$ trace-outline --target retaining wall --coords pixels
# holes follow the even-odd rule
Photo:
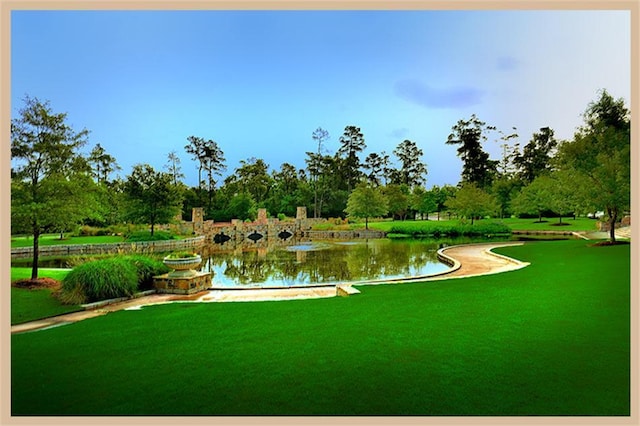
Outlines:
[[[96,254],[137,253],[165,252],[203,246],[205,242],[205,235],[192,238],[179,240],[139,242],[127,243],[83,244],[43,246],[39,245],[39,256],[43,257],[48,256],[54,257],[61,256]],[[33,257],[33,247],[23,247],[21,248],[12,248],[11,253],[11,259],[29,258]]]
[[[369,239],[384,238],[386,235],[384,231],[374,230],[338,231],[322,231],[309,230],[301,232],[301,237],[313,239]]]

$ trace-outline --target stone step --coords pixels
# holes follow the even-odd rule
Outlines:
[[[354,288],[350,285],[338,285],[336,288],[337,295],[345,297],[350,295],[359,294],[360,292],[358,289]]]

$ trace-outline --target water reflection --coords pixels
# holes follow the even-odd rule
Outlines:
[[[221,251],[219,247],[208,247],[203,250],[204,260],[202,270],[213,273],[212,287],[244,286],[251,287],[255,286],[270,287],[353,281],[381,278],[394,278],[435,273],[446,270],[447,266],[438,261],[436,252],[442,244],[437,242],[416,240],[396,241],[384,239],[377,240],[293,242],[289,245],[265,246],[252,248],[242,247]]]

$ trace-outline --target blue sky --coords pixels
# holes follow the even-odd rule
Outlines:
[[[124,178],[136,163],[147,163],[162,170],[172,149],[178,153],[187,185],[197,185],[197,166],[184,149],[190,134],[217,141],[227,160],[228,175],[247,157],[262,158],[275,170],[285,161],[303,169],[305,152],[316,150],[311,134],[319,126],[330,132],[327,151],[334,154],[346,125],[361,127],[367,147],[361,159],[371,152],[391,151],[406,138],[421,147],[428,170],[427,186],[458,183],[462,164],[456,156],[456,147],[444,145],[453,124],[473,115],[507,133],[515,126],[523,146],[540,127],[551,126],[559,139],[571,138],[588,103],[596,98],[598,90],[604,88],[630,105],[630,13],[626,11],[13,11],[11,18],[11,98],[14,117],[25,95],[50,101],[54,112],[68,112],[68,121],[78,130],[85,128],[91,131],[87,152],[98,142],[118,161]],[[484,146],[495,160],[501,157],[496,134]]]

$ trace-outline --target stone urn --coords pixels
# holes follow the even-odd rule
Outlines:
[[[197,254],[190,254],[188,255],[171,255],[167,256],[163,259],[163,263],[170,268],[174,270],[168,274],[168,278],[179,278],[196,276],[197,272],[194,270],[201,264],[202,260],[201,256]]]

